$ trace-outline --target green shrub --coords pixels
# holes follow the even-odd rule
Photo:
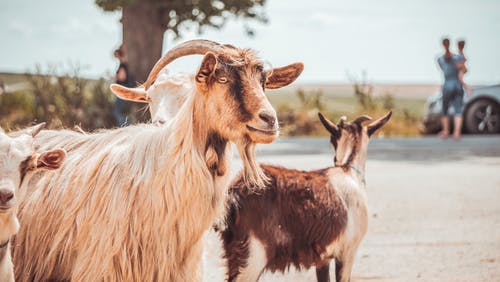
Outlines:
[[[316,122],[317,112],[325,110],[325,104],[323,100],[323,93],[320,91],[313,91],[311,94],[301,89],[297,89],[296,93],[299,103],[298,107],[293,108],[288,105],[283,105],[277,109],[278,115],[278,120],[280,121],[281,133],[286,136],[317,135],[321,125]]]
[[[10,129],[22,128],[37,122],[47,122],[47,128],[71,128],[77,125],[86,130],[91,131],[100,128],[108,128],[114,125],[112,111],[114,96],[109,89],[109,85],[105,79],[93,80],[84,79],[79,76],[80,69],[76,67],[62,75],[56,75],[56,68],[50,68],[43,76],[41,69],[37,67],[36,74],[26,74],[25,78],[29,83],[30,87],[26,90],[0,95],[0,102],[1,124],[3,128]]]
[[[307,92],[301,89],[296,90],[294,97],[278,99],[282,103],[275,104],[280,122],[282,136],[326,136],[327,132],[320,123],[316,113],[320,111],[333,121],[337,122],[342,115],[346,115],[349,121],[361,115],[367,115],[373,118],[378,118],[384,116],[390,109],[393,113],[391,120],[381,131],[377,133],[380,136],[418,136],[419,134],[421,116],[419,116],[413,108],[411,110],[406,107],[401,105],[390,93],[386,93],[382,96],[376,98],[373,94],[373,86],[364,82],[361,83],[353,82],[354,97],[338,97],[332,98],[333,94],[325,98],[322,91],[313,91]]]

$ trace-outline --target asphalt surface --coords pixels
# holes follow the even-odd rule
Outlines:
[[[359,248],[353,269],[351,281],[500,281],[500,136],[465,136],[461,141],[443,140],[433,137],[402,139],[373,139],[369,146],[366,168],[367,194],[370,215],[368,232]],[[332,151],[326,138],[312,139],[280,139],[276,143],[258,146],[258,158],[260,162],[307,170],[332,166]],[[224,261],[220,259],[220,243],[215,233],[208,235],[204,281],[222,281],[224,277]],[[287,281],[315,281],[314,269],[298,271],[292,268],[284,274],[264,273],[260,280],[268,282]],[[232,169],[237,170],[240,165],[237,161]],[[333,272],[330,280],[335,281]]]
[[[500,135],[482,136],[463,136],[461,140],[456,141],[452,139],[447,139],[443,140],[435,137],[403,138],[375,138],[370,141],[368,152],[368,160],[397,160],[420,161],[434,161],[457,160],[464,159],[471,156],[480,157],[500,157]],[[258,155],[264,156],[283,155],[300,155],[331,154],[332,150],[329,144],[328,138],[284,138],[269,144],[257,146]]]

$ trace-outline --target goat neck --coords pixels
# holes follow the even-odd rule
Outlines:
[[[356,128],[351,127],[347,129],[342,129],[341,137],[337,140],[336,148],[335,158],[334,159],[335,167],[340,167],[346,172],[350,171],[351,175],[361,183],[365,185],[365,172],[367,149],[369,139],[365,128],[360,127]]]

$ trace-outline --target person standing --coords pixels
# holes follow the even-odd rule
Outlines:
[[[133,87],[133,81],[129,72],[128,65],[126,61],[126,57],[125,48],[123,44],[119,48],[114,51],[114,56],[118,59],[120,63],[115,76],[115,82],[120,85],[128,87]],[[113,108],[113,114],[115,121],[116,126],[120,127],[129,125],[131,123],[129,119],[126,114],[130,106],[128,101],[118,98],[120,97],[115,96],[115,100]]]
[[[438,136],[443,139],[448,137],[450,132],[449,127],[449,118],[448,113],[450,106],[453,107],[454,113],[454,129],[453,138],[456,140],[460,140],[463,119],[462,115],[463,111],[463,88],[459,78],[459,57],[450,51],[450,42],[448,38],[444,38],[442,42],[445,52],[442,56],[438,58],[438,63],[444,75],[444,82],[442,88],[442,118],[441,116],[442,130]]]
[[[458,61],[457,66],[459,70],[459,80],[468,96],[472,95],[472,89],[469,85],[465,83],[464,79],[464,75],[468,72],[468,70],[466,66],[467,59],[464,54],[465,40],[459,40],[457,43],[457,47],[458,51],[457,58]]]

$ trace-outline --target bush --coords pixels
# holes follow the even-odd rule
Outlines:
[[[327,132],[320,123],[316,113],[320,111],[326,116],[335,122],[339,120],[340,116],[344,115],[348,115],[348,121],[352,120],[361,115],[367,115],[373,118],[378,118],[384,116],[390,109],[393,113],[392,118],[386,126],[377,133],[380,136],[419,136],[420,118],[414,112],[402,106],[398,106],[396,99],[390,93],[386,93],[378,98],[373,95],[373,86],[363,81],[361,82],[353,81],[354,98],[346,102],[342,103],[336,103],[334,98],[327,99],[322,91],[313,91],[307,92],[299,88],[295,93],[296,99],[282,100],[284,102],[277,106],[278,117],[280,122],[282,136],[326,136]],[[346,103],[351,106],[354,102],[356,107],[346,107]],[[298,103],[294,102],[297,99]]]
[[[30,86],[28,90],[6,94],[0,96],[0,112],[2,116],[1,124],[3,128],[12,129],[21,128],[37,122],[46,121],[48,128],[71,128],[77,125],[86,130],[92,131],[96,129],[113,127],[114,123],[112,111],[114,96],[109,89],[109,85],[105,79],[93,80],[84,79],[79,76],[80,69],[76,67],[63,75],[56,75],[57,71],[54,67],[47,71],[48,75],[42,75],[39,67],[35,74],[25,74]]]
[[[395,98],[389,93],[385,93],[384,95],[377,99],[373,96],[373,86],[366,82],[366,75],[364,74],[361,82],[354,80],[353,83],[355,94],[357,98],[359,110],[357,116],[364,114],[376,118],[382,117],[384,115],[389,111],[393,112],[391,119],[377,134],[380,136],[414,136],[418,135],[420,131],[419,128],[420,125],[419,118],[412,114],[408,109],[404,108],[400,109],[395,107]]]
[[[281,133],[286,136],[315,135],[317,135],[321,125],[317,123],[317,111],[324,111],[325,105],[323,98],[323,93],[320,91],[315,91],[311,93],[306,93],[303,89],[298,89],[296,92],[299,102],[299,107],[291,108],[288,104],[282,106],[277,109],[278,113],[278,120],[280,121]]]

